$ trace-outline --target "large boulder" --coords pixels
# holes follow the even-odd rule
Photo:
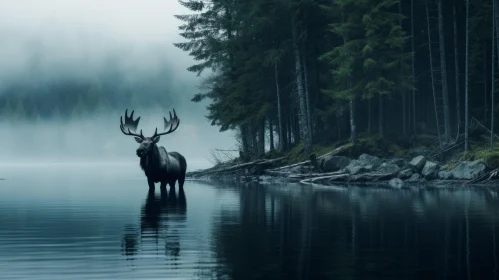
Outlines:
[[[406,156],[409,158],[413,158],[419,156],[426,156],[432,152],[431,150],[422,148],[414,148],[416,149],[411,149],[407,152]]]
[[[401,179],[397,178],[394,178],[389,181],[389,185],[394,188],[399,188],[403,187],[404,183]]]
[[[376,169],[376,173],[389,174],[394,174],[400,171],[400,167],[394,164],[390,163],[383,163]]]
[[[406,181],[411,182],[417,182],[421,180],[421,175],[419,173],[415,173],[413,174],[412,174],[410,178]]]
[[[448,180],[453,178],[452,173],[452,172],[447,171],[443,170],[438,172],[438,178],[442,180]]]
[[[377,168],[380,164],[381,166],[382,160],[378,157],[367,154],[363,154],[359,156],[358,160],[364,165],[370,165],[374,168]]]
[[[353,175],[369,170],[358,160],[352,160],[349,164],[345,169],[348,172]]]
[[[388,163],[394,164],[401,168],[403,168],[405,166],[405,162],[404,159],[400,158],[393,158],[389,160]]]
[[[349,158],[342,156],[326,156],[320,160],[319,165],[320,169],[325,172],[331,172],[343,169],[349,165],[351,161]]]
[[[416,157],[410,161],[409,166],[411,167],[414,172],[419,173],[423,168],[424,167],[427,160],[425,156],[418,156]]]
[[[437,178],[439,169],[439,165],[437,163],[429,161],[428,160],[425,164],[423,169],[421,173],[426,179],[433,179]]]
[[[473,179],[485,173],[486,167],[482,160],[476,160],[474,161],[465,161],[458,164],[455,168],[450,171],[451,174],[454,179]]]
[[[409,168],[407,168],[402,170],[398,173],[397,177],[401,179],[406,179],[411,177],[412,174],[413,176],[413,171]]]

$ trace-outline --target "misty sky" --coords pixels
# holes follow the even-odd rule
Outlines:
[[[190,102],[200,78],[186,70],[193,62],[186,52],[176,48],[171,43],[184,41],[178,34],[177,28],[180,23],[173,15],[189,12],[175,0],[140,0],[133,1],[97,0],[23,0],[15,1],[0,0],[0,88],[13,79],[51,79],[68,76],[75,77],[90,77],[99,70],[109,56],[119,57],[121,68],[131,76],[140,77],[141,73],[157,71],[161,64],[169,64],[174,71],[173,75],[178,87],[186,89],[175,93],[178,104],[173,104],[182,119],[181,126],[174,137],[175,141],[166,150],[176,150],[185,154],[187,158],[204,161],[209,157],[209,149],[217,148],[226,149],[234,147],[232,133],[218,133],[218,127],[211,127],[205,117],[207,113],[205,105]],[[133,141],[112,131],[114,145],[120,142]],[[33,57],[36,57],[37,77],[28,76],[34,67]],[[117,130],[119,119],[114,127],[95,127],[101,132],[112,129]],[[134,156],[133,144],[127,143],[126,147],[131,150],[129,155]],[[183,144],[179,148],[175,148],[175,143]],[[102,122],[111,126],[112,122]]]

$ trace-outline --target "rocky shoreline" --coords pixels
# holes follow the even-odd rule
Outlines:
[[[267,160],[259,160],[251,162],[226,164],[208,169],[188,173],[187,177],[191,180],[224,180],[246,182],[297,182],[308,185],[372,185],[399,188],[417,185],[436,186],[495,185],[497,170],[490,170],[483,160],[463,161],[451,164],[442,164],[422,154],[416,155],[411,159],[397,158],[381,158],[367,154],[362,154],[357,158],[335,155],[338,149],[318,157],[312,156],[310,160],[290,165],[283,165],[282,163],[285,157]]]

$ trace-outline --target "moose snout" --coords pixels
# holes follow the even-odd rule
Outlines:
[[[144,156],[145,152],[145,150],[143,149],[137,149],[136,153],[138,157],[140,157]]]

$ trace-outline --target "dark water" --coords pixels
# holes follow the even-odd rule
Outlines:
[[[493,190],[393,190],[352,188],[348,189],[314,188],[295,185],[238,185],[186,182],[185,193],[172,193],[148,195],[146,182],[137,166],[108,166],[47,165],[35,167],[0,167],[0,174],[8,180],[0,181],[0,279],[377,279],[497,279],[499,274],[498,251],[499,199]]]

